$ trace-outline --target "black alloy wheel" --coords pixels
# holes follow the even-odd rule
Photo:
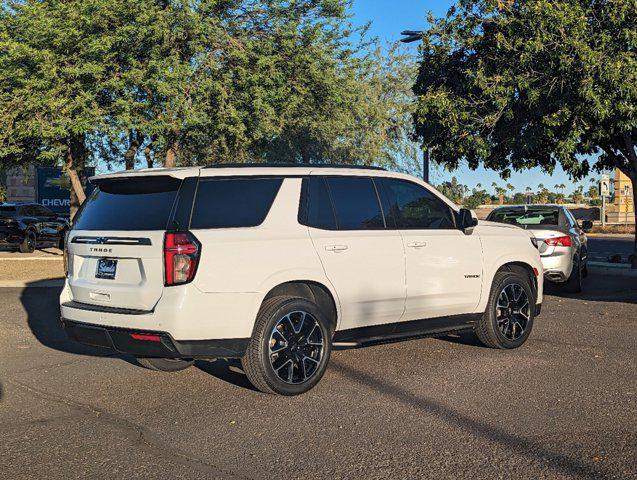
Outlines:
[[[269,343],[269,355],[271,367],[279,378],[287,384],[299,384],[305,382],[315,374],[321,362],[324,349],[324,339],[319,323],[310,313],[303,311],[297,311],[287,314],[278,321],[271,333]]]
[[[242,360],[243,369],[253,386],[265,393],[284,395],[299,395],[312,389],[321,379],[326,370],[331,351],[333,331],[330,323],[324,312],[313,302],[305,298],[283,295],[269,298],[264,301],[259,311],[251,339]]]
[[[530,272],[517,266],[505,267],[496,273],[493,279],[486,310],[474,327],[475,333],[483,345],[493,348],[506,349],[511,349],[519,347],[526,342],[532,330],[536,309],[537,293]]]
[[[519,283],[508,283],[501,291],[497,303],[496,319],[499,330],[503,336],[510,340],[517,340],[523,335],[528,325],[531,314],[531,304],[524,288]]]

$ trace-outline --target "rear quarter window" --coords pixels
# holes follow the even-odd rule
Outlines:
[[[265,219],[281,186],[283,179],[270,177],[259,178],[255,177],[235,178],[212,178],[201,178],[197,190],[191,223],[191,229],[239,228],[244,227],[254,227],[260,225]]]
[[[167,176],[151,176],[149,177],[98,181],[97,187],[83,205],[80,211],[74,220],[74,230],[121,230],[125,231],[138,230],[167,230],[172,209],[182,182],[181,180]]]

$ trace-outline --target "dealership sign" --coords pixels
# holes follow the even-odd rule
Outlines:
[[[37,167],[37,202],[59,214],[67,216],[70,214],[70,181],[68,176],[59,168]],[[90,176],[94,175],[94,168],[90,167],[85,169],[86,176]],[[92,186],[90,183],[84,186],[89,194],[92,190]]]

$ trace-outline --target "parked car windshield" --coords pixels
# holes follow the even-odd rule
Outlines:
[[[515,225],[524,227],[535,226],[555,226],[559,225],[559,208],[551,207],[529,207],[527,208],[503,208],[495,210],[488,216],[487,220],[495,222]]]
[[[0,205],[0,217],[11,217],[16,215],[16,211],[17,211],[15,206],[4,206]]]
[[[84,204],[74,220],[74,230],[166,230],[171,211],[181,184],[181,180],[166,176],[150,176],[142,178],[128,178],[120,180],[108,180],[101,182]]]

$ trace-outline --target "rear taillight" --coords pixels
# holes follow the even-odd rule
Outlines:
[[[69,272],[71,271],[70,258],[68,250],[68,246],[67,242],[69,233],[67,230],[64,235],[63,248],[63,261],[64,265],[65,277],[69,277]]]
[[[165,285],[170,286],[184,284],[190,282],[194,278],[196,271],[200,254],[200,244],[196,238],[189,232],[167,232],[165,236],[164,247],[164,257]]]
[[[562,236],[560,237],[556,237],[544,239],[544,241],[547,245],[552,246],[561,246],[568,247],[572,246],[572,240],[570,236]]]

